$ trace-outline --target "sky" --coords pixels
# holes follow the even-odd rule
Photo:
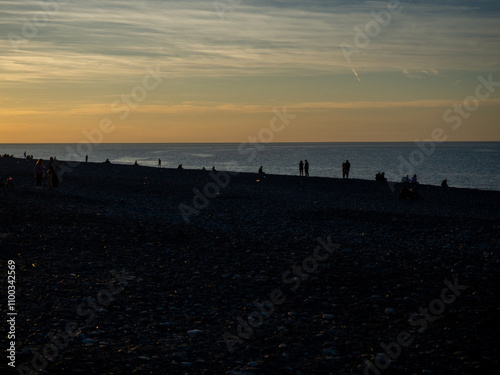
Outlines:
[[[500,141],[500,2],[496,0],[426,0],[398,1],[314,0],[218,0],[214,1],[126,0],[0,0],[0,143],[156,142],[241,142],[250,138],[265,142],[369,142],[426,140],[437,134],[449,141]]]

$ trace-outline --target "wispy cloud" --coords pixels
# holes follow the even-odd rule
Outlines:
[[[214,10],[211,2],[193,1],[134,1],[116,0],[88,1],[74,0],[60,4],[59,12],[50,18],[46,24],[39,27],[36,36],[21,44],[19,52],[13,50],[7,36],[11,32],[22,35],[22,25],[41,9],[38,1],[0,1],[0,45],[2,52],[0,59],[0,79],[9,86],[52,80],[60,80],[77,82],[107,80],[136,74],[145,67],[160,62],[177,76],[210,76],[339,73],[349,69],[338,47],[339,42],[353,39],[355,25],[364,25],[370,18],[370,10],[379,10],[386,6],[387,2],[309,1],[295,1],[243,2],[229,20],[221,21]],[[479,11],[491,3],[469,1],[432,3],[414,1],[398,16],[362,54],[353,56],[353,64],[364,71],[398,71],[402,65],[411,72],[448,69],[481,70],[499,69],[500,56],[500,33],[497,16]]]
[[[390,102],[385,101],[333,102],[309,102],[289,104],[285,106],[291,112],[335,110],[386,109],[409,108],[449,108],[456,104],[456,101],[446,100],[416,100],[412,101]],[[255,104],[228,104],[184,102],[186,103],[170,105],[166,104],[155,104],[141,105],[134,109],[134,113],[141,114],[179,114],[186,113],[190,114],[203,113],[239,113],[243,114],[258,113],[266,114],[271,113],[276,106]],[[109,104],[95,104],[89,103],[84,105],[66,106],[61,107],[60,102],[49,102],[42,106],[33,106],[28,109],[24,107],[17,107],[5,108],[0,111],[0,115],[13,116],[49,116],[53,115],[62,116],[106,116],[115,114]],[[481,101],[481,106],[500,106],[500,98]]]

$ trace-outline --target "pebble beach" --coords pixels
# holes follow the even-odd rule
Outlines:
[[[16,368],[9,367],[4,354],[0,366],[14,373],[79,374],[428,374],[498,374],[500,366],[500,290],[500,191],[419,185],[420,200],[398,200],[401,184],[363,180],[187,170],[97,163],[68,164],[60,160],[59,167],[64,172],[57,189],[35,189],[33,170],[36,160],[0,158],[0,176],[13,176],[14,189],[0,188],[0,245],[2,257],[2,306],[7,299],[7,260],[16,261]],[[10,340],[2,333],[0,346],[7,351]]]

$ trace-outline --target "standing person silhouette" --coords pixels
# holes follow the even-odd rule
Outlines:
[[[158,167],[161,168],[161,159],[158,159]]]
[[[303,174],[304,165],[302,159],[299,163],[299,168],[300,176],[303,176],[304,172]]]
[[[35,177],[36,181],[36,187],[37,189],[41,189],[42,187],[42,181],[44,177],[45,169],[45,167],[42,159],[39,159],[36,164],[34,170]]]
[[[309,176],[309,164],[306,158],[304,166],[305,173],[305,176]]]
[[[88,155],[86,155],[85,158],[85,162],[88,162]]]
[[[345,165],[345,171],[346,179],[350,178],[349,177],[350,165],[349,160],[346,160]]]
[[[59,165],[56,159],[52,157],[50,157],[49,162],[49,168],[47,172],[48,175],[50,170],[50,174],[48,177],[48,181],[49,189],[57,188],[58,186],[59,181],[58,174]]]

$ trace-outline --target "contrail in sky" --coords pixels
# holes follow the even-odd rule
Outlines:
[[[361,81],[356,71],[352,65],[351,67],[353,72],[359,82],[361,82]]]

